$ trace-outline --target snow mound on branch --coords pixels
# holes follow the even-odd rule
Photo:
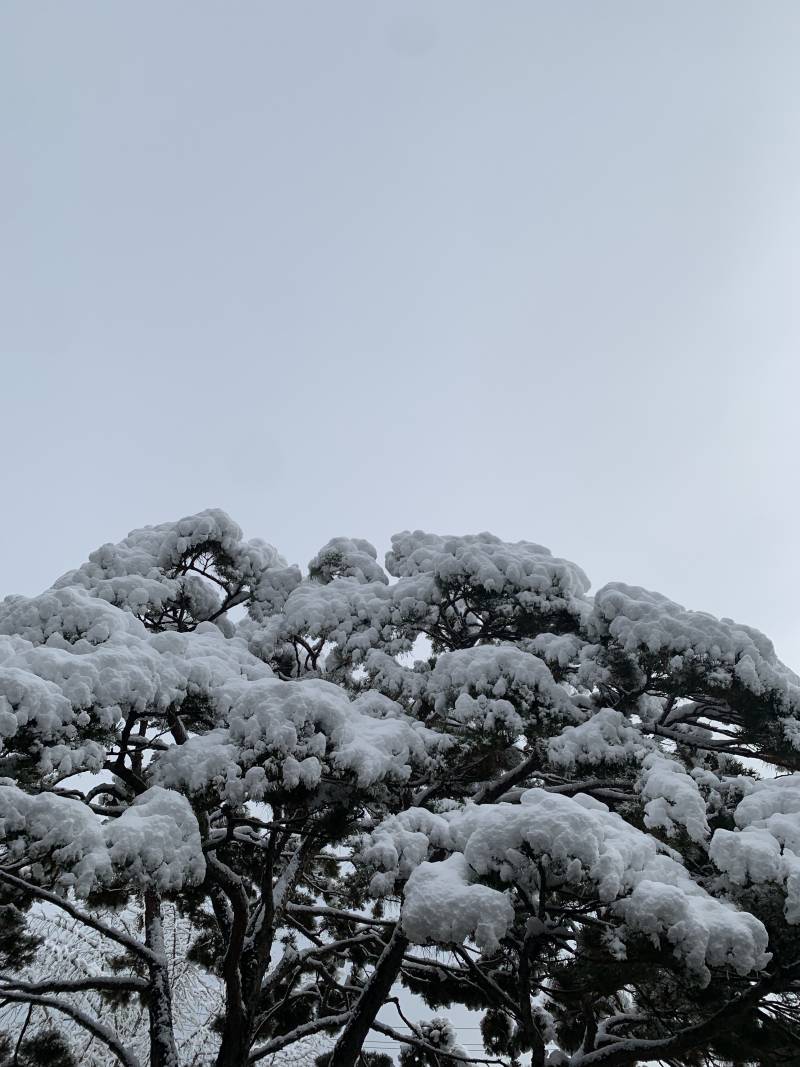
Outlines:
[[[764,967],[769,960],[767,931],[755,917],[709,895],[655,838],[637,829],[588,796],[569,797],[534,788],[523,793],[520,804],[473,805],[434,816],[411,809],[378,826],[361,858],[383,869],[373,881],[373,889],[385,893],[412,867],[406,883],[402,915],[411,914],[411,936],[434,940],[452,940],[454,930],[462,931],[487,947],[504,936],[513,918],[513,910],[504,909],[496,897],[482,896],[490,926],[476,929],[483,916],[475,908],[475,884],[482,878],[497,878],[538,894],[541,864],[549,888],[587,883],[607,906],[608,916],[620,922],[619,941],[640,933],[670,945],[696,981],[707,984],[712,966],[731,966],[741,975]],[[464,858],[442,870],[440,883],[436,880],[443,861],[431,861],[423,851],[425,838],[429,848],[445,849]],[[446,892],[450,893],[450,910],[444,918],[439,903]],[[423,877],[412,868],[426,857]],[[499,921],[503,913],[509,918],[504,929]],[[501,898],[506,895],[484,885]]]
[[[467,579],[473,584],[492,592],[524,588],[531,592],[546,593],[556,586],[565,594],[584,597],[590,586],[588,578],[577,565],[556,557],[544,546],[528,542],[505,543],[490,533],[460,536],[441,536],[420,531],[407,531],[392,536],[392,549],[387,555],[387,570],[398,578],[430,573],[444,582]]]
[[[725,689],[737,685],[757,696],[774,695],[788,710],[800,710],[800,678],[779,660],[771,642],[756,629],[702,612],[688,610],[659,593],[621,583],[610,583],[595,593],[593,614],[587,621],[587,632],[590,637],[610,639],[625,652],[633,655],[639,652],[670,655],[670,669],[676,671],[702,667],[712,685]]]
[[[427,1021],[421,1021],[415,1025],[418,1036],[430,1045],[446,1053],[450,1062],[462,1060],[469,1061],[471,1056],[458,1044],[456,1031],[453,1025],[444,1017],[435,1017]]]
[[[118,819],[110,820],[103,825],[103,833],[112,865],[125,870],[127,876],[144,885],[152,885],[164,893],[201,882],[205,873],[205,863],[197,820],[186,798],[173,791],[154,786],[136,798]]]
[[[48,644],[58,646],[84,641],[91,645],[102,644],[115,634],[123,634],[144,639],[147,632],[140,620],[100,600],[87,596],[83,589],[66,587],[55,588],[35,597],[11,596],[0,602],[0,634],[16,635],[35,645]]]
[[[747,792],[736,808],[734,815],[735,823],[741,828],[752,826],[765,826],[777,835],[782,843],[800,853],[800,798],[800,772],[764,780],[744,779],[740,780]]]
[[[221,509],[209,509],[176,521],[134,530],[118,544],[107,543],[91,554],[88,561],[60,578],[53,588],[80,587],[99,598],[136,615],[157,615],[180,601],[195,619],[208,618],[219,610],[223,600],[219,584],[195,571],[184,573],[186,562],[193,556],[198,558],[208,551],[223,577],[251,590],[260,588],[262,597],[271,601],[281,601],[268,577],[272,573],[285,581],[286,562],[272,546],[261,540],[243,541],[242,529]]]
[[[333,684],[315,679],[296,682],[265,681],[249,687],[237,697],[229,713],[229,732],[232,739],[243,751],[250,752],[254,761],[266,755],[309,755],[325,759],[330,771],[354,775],[359,786],[365,787],[384,779],[404,781],[410,776],[412,754],[421,759],[425,756],[424,736],[397,707],[397,718],[376,718],[362,712],[357,701],[350,701],[345,692]]]
[[[280,782],[288,788],[317,786],[323,774],[332,778],[353,779],[360,789],[382,782],[405,783],[414,765],[423,762],[444,739],[405,716],[399,706],[373,693],[352,700],[336,685],[316,679],[289,681],[265,679],[250,684],[232,683],[214,695],[228,725],[161,753],[154,761],[154,778],[166,786],[200,791],[213,785],[235,802],[262,797],[270,783]]]
[[[412,669],[398,662],[396,658],[378,649],[372,649],[366,654],[363,664],[368,673],[372,688],[394,700],[401,702],[404,706],[413,705],[425,692],[430,668],[427,663],[417,662]]]
[[[65,729],[73,720],[74,716],[72,704],[54,682],[39,677],[27,668],[26,661],[28,650],[17,642],[11,643],[0,639],[0,737],[13,738],[21,728],[27,728],[44,740],[50,740],[62,736]]]
[[[701,985],[707,985],[711,978],[709,967],[732,967],[738,974],[743,975],[763,969],[772,957],[767,951],[768,937],[765,927],[755,917],[711,896],[691,879],[683,867],[667,856],[657,856],[641,873],[631,893],[615,905],[614,911],[622,917],[628,930],[647,935],[657,944],[665,940],[673,946],[674,955],[682,960]]]
[[[0,785],[0,838],[6,845],[12,859],[26,858],[32,862],[51,861],[62,870],[60,881],[75,885],[76,892],[87,894],[98,882],[108,882],[111,876],[111,864],[102,831],[101,821],[87,806],[77,800],[59,796],[53,793],[30,794],[7,782]]]
[[[544,659],[546,663],[563,668],[567,666],[580,655],[586,643],[579,635],[571,633],[563,634],[545,632],[524,642],[522,647]]]
[[[391,636],[387,629],[391,620],[391,589],[381,582],[364,582],[354,577],[333,578],[328,584],[305,580],[290,593],[280,613],[269,618],[260,626],[244,626],[241,631],[249,637],[251,650],[265,659],[271,659],[284,643],[297,636],[316,641],[320,639],[338,646],[340,653],[358,662],[365,652]]]
[[[262,622],[282,610],[292,591],[300,585],[302,578],[300,570],[296,565],[287,566],[277,565],[263,568],[257,579],[252,582],[253,595],[248,607],[248,612],[251,619]]]
[[[469,938],[486,951],[495,950],[513,922],[514,910],[508,895],[477,882],[464,855],[454,853],[442,862],[422,862],[412,873],[407,883],[402,915],[403,932],[412,942],[423,944],[430,940],[440,942],[461,944]]]
[[[132,575],[147,576],[154,572],[158,575],[177,565],[186,553],[212,542],[219,545],[220,549],[233,557],[239,550],[243,535],[238,525],[221,509],[208,509],[197,514],[179,520],[133,530],[118,544],[108,543],[91,553],[88,561],[79,568],[69,572],[56,582],[56,587],[67,585],[80,585],[91,589],[99,582]],[[261,542],[259,547],[261,552],[260,562],[273,563],[279,560],[277,552]]]
[[[110,884],[119,873],[143,886],[153,886],[162,891],[171,891],[202,881],[205,869],[199,827],[188,801],[176,793],[155,786],[141,794],[119,818],[103,821],[80,801],[53,793],[29,794],[11,784],[0,784],[0,839],[5,842],[12,857],[35,863],[51,862],[59,869],[58,882],[84,896],[100,885]]]
[[[108,733],[130,712],[163,715],[170,709],[181,707],[189,697],[209,701],[214,691],[230,682],[272,677],[271,669],[251,654],[242,639],[226,639],[215,625],[202,622],[193,633],[164,632],[150,635],[140,622],[120,609],[100,603],[83,590],[67,589],[28,599],[16,598],[9,613],[14,619],[52,620],[51,610],[68,610],[70,625],[86,624],[84,637],[72,631],[67,641],[55,630],[40,643],[51,620],[37,633],[26,627],[38,643],[23,638],[0,636],[0,738],[11,744],[21,731],[31,732],[41,747],[37,766],[44,775],[57,768],[62,775],[81,769],[100,770],[104,756],[104,747],[87,736],[91,728]]]
[[[780,841],[767,828],[747,827],[740,832],[736,832],[719,829],[714,833],[709,850],[710,857],[719,870],[724,873],[733,885],[738,886],[773,884],[784,888],[786,895],[784,914],[790,924],[800,923],[800,855],[788,848],[781,849]]]
[[[394,586],[395,620],[398,625],[420,622],[441,611],[447,613],[446,594],[450,590],[469,595],[477,612],[488,597],[497,623],[515,616],[569,616],[577,620],[588,614],[591,606],[586,596],[590,583],[584,572],[573,563],[555,557],[543,546],[527,542],[505,543],[490,533],[462,536],[442,536],[416,531],[393,535],[392,548],[386,558],[387,571],[401,580]]]
[[[490,730],[497,723],[512,731],[521,732],[525,718],[542,714],[553,719],[575,719],[576,711],[564,688],[556,683],[547,665],[540,659],[509,644],[479,646],[441,654],[430,673],[416,676],[421,680],[421,690],[440,715],[449,715],[461,722],[479,722]]]
[[[632,760],[640,761],[653,747],[652,742],[620,712],[606,707],[598,711],[585,721],[576,726],[566,726],[560,734],[549,739],[547,745],[548,759],[553,766],[564,769],[571,769],[577,766],[595,766],[603,764],[623,764]]]
[[[365,840],[360,855],[361,861],[379,869],[370,882],[370,891],[377,896],[391,893],[398,879],[407,880],[427,857],[430,848],[448,848],[451,844],[450,825],[447,818],[422,808],[410,808],[398,814],[386,817]]]
[[[657,753],[652,753],[645,757],[639,783],[641,794],[646,801],[644,823],[650,829],[660,828],[673,835],[679,827],[684,828],[691,840],[701,844],[711,835],[706,816],[706,802],[694,778],[688,774],[680,763]]]
[[[214,624],[201,622],[193,632],[185,633],[167,631],[151,635],[148,640],[150,647],[159,654],[163,661],[180,674],[181,692],[185,691],[189,695],[212,695],[218,688],[231,683],[274,678],[273,672],[264,662],[251,654],[244,640],[236,637],[226,638]]]
[[[150,771],[152,779],[166,787],[185,791],[191,794],[198,794],[213,786],[220,788],[227,798],[240,802],[245,799],[244,787],[239,781],[241,772],[237,765],[238,748],[230,739],[229,731],[224,727],[190,737],[183,745],[171,747],[157,756],[153,761]],[[263,775],[250,775],[249,780],[251,788],[247,795],[259,800],[263,796],[265,779]],[[234,792],[235,798],[230,796],[230,789]]]
[[[330,539],[309,563],[309,575],[313,580],[325,584],[338,577],[347,577],[352,578],[363,584],[375,581],[388,585],[388,579],[383,569],[377,562],[377,551],[371,543],[363,539],[353,539],[342,537]]]
[[[708,853],[718,869],[725,873],[734,885],[775,883],[786,891],[785,914],[787,921],[793,924],[800,923],[800,773],[759,781],[744,778],[742,783],[749,791],[736,807],[734,814],[737,831],[715,830]]]

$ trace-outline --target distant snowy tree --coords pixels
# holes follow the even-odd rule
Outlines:
[[[614,583],[591,595],[585,573],[537,544],[406,532],[394,538],[384,571],[368,541],[338,537],[322,548],[303,575],[263,541],[247,541],[223,511],[208,511],[106,544],[40,596],[0,602],[0,1023],[0,1064],[124,1064],[128,1067],[232,1067],[325,1061],[340,1067],[374,1062],[383,1054],[364,1051],[370,1033],[399,1043],[403,1064],[456,1064],[467,1056],[444,1012],[454,1004],[481,1012],[485,1062],[540,1067],[625,1067],[630,1064],[785,1065],[800,1062],[800,683],[758,631],[684,608],[651,591]],[[398,994],[405,986],[438,1013],[426,1023],[408,1022]],[[390,1026],[377,1013],[395,1004],[399,1021]]]
[[[211,1024],[221,1011],[222,988],[217,978],[192,959],[191,947],[197,934],[190,922],[182,916],[175,905],[165,902],[161,908],[166,960],[172,997],[175,1033],[185,1064],[201,1063],[212,1058],[217,1046]],[[119,949],[93,930],[55,908],[46,905],[34,909],[29,918],[29,929],[39,941],[39,955],[32,965],[18,972],[20,978],[34,982],[56,972],[62,981],[89,983],[99,969],[115,969]],[[108,997],[90,987],[73,994],[74,1003],[87,1013],[101,1016],[127,1050],[146,1063],[149,1053],[148,1012],[144,998]],[[46,1006],[33,1013],[28,1024],[29,1034],[57,1031],[80,1067],[103,1067],[115,1061],[104,1044],[83,1029],[79,1023]],[[142,915],[133,901],[114,915],[114,924],[134,938],[142,929]],[[13,1002],[0,1011],[0,1028],[11,1028],[25,1006]]]

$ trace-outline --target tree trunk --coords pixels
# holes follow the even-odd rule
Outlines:
[[[247,1062],[253,1038],[253,1030],[258,1013],[265,973],[269,965],[276,926],[315,839],[309,834],[298,846],[280,877],[273,885],[273,851],[268,852],[261,878],[261,911],[252,911],[242,888],[238,909],[228,936],[228,949],[223,970],[226,988],[225,1021],[215,1067],[243,1067]],[[231,901],[236,903],[237,886],[227,879],[226,870],[220,862],[207,861],[214,870]]]
[[[380,1008],[384,1005],[399,972],[408,943],[407,939],[401,934],[399,920],[360,996],[351,1019],[346,1025],[331,1054],[330,1063],[336,1067],[356,1067],[363,1045]]]
[[[246,1067],[250,1051],[251,1039],[252,1021],[249,1016],[227,1013],[218,1054],[215,1063],[215,1067]]]
[[[157,893],[149,890],[145,895],[145,937],[147,946],[158,955],[160,962],[148,963],[149,975],[148,1004],[150,1045],[150,1067],[178,1067],[179,1063],[174,1037],[170,983],[167,971],[162,929],[160,900]]]

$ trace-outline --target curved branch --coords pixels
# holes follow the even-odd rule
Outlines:
[[[427,1042],[420,1038],[405,1034],[381,1022],[374,1021],[371,1028],[392,1038],[393,1040],[414,1046],[434,1055],[462,1065],[465,1061],[463,1054],[450,1052]],[[491,1058],[478,1058],[470,1057],[468,1061],[470,1063],[506,1066],[502,1060]]]
[[[471,799],[478,804],[491,803],[498,799],[508,790],[535,770],[540,763],[540,756],[536,752],[493,781],[479,788]]]
[[[643,1060],[656,1060],[672,1056],[692,1049],[712,1038],[728,1026],[730,1019],[753,1005],[763,996],[770,992],[773,982],[768,979],[756,984],[706,1019],[668,1037],[652,1039],[638,1038],[628,1038],[617,1041],[573,1058],[573,1067],[632,1067]]]
[[[395,927],[395,920],[381,919],[325,906],[297,904],[290,903],[287,908],[288,913],[302,913],[339,919],[350,922],[388,927]]]
[[[30,1004],[54,1009],[70,1017],[107,1047],[124,1067],[141,1067],[139,1060],[119,1042],[111,1030],[70,1002],[63,1001],[54,996],[40,995],[13,990],[3,989],[1,995],[4,1000]]]
[[[341,1014],[325,1017],[299,1026],[290,1032],[272,1039],[250,1054],[248,1063],[253,1063],[303,1038],[327,1029],[345,1025],[352,1015],[349,1011]]]
[[[138,992],[148,989],[148,983],[143,979],[133,976],[129,977],[100,975],[65,981],[45,981],[32,983],[23,981],[4,975],[0,975],[0,995],[4,995],[6,990],[13,990],[37,995],[41,994],[104,991],[109,992],[122,991]]]
[[[12,886],[54,905],[68,914],[73,918],[126,948],[148,962],[162,963],[159,957],[139,941],[119,931],[82,911],[68,901],[56,894],[35,885],[0,868],[0,881]]]

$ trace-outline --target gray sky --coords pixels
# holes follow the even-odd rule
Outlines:
[[[0,11],[0,330],[3,513],[0,592],[37,592],[95,547],[142,525],[221,505],[246,529],[302,563],[333,534],[365,536],[385,550],[390,533],[409,526],[460,533],[489,529],[507,538],[538,540],[583,565],[597,585],[615,578],[656,588],[687,604],[759,625],[793,666],[800,667],[797,525],[798,253],[800,246],[800,4],[788,2],[458,2],[53,3],[6,0]]]

